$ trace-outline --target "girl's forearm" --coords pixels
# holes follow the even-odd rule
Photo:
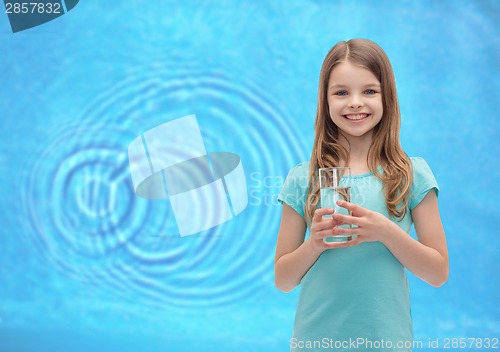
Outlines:
[[[277,288],[284,292],[289,292],[299,285],[303,277],[317,260],[321,253],[314,248],[310,240],[308,239],[301,244],[297,249],[280,257],[275,263],[275,284]]]
[[[448,275],[448,267],[446,258],[435,249],[426,246],[410,236],[398,226],[392,222],[390,228],[382,242],[391,252],[408,270],[421,279],[435,287],[439,287],[447,281]]]

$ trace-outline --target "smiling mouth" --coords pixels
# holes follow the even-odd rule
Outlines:
[[[364,114],[351,114],[343,115],[343,117],[349,120],[361,120],[366,118],[370,115],[368,114],[362,113]]]

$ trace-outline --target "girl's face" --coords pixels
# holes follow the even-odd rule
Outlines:
[[[383,112],[381,89],[380,83],[371,71],[347,61],[339,64],[331,71],[328,84],[328,98],[329,112],[332,119],[338,128],[342,131],[344,136],[350,141],[360,138],[372,138],[373,129],[381,120]]]

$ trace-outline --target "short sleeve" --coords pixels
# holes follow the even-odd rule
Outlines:
[[[310,165],[307,161],[296,166],[290,170],[286,178],[277,200],[282,204],[285,203],[295,210],[300,215],[304,218],[307,192],[309,184],[308,171]]]
[[[411,191],[409,207],[411,211],[420,203],[430,190],[434,189],[437,197],[439,192],[439,188],[436,180],[429,166],[425,160],[419,157],[413,157],[409,159],[411,159],[413,171],[413,181]]]

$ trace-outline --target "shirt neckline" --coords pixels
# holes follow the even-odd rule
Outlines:
[[[364,173],[352,175],[352,173],[350,177],[353,178],[360,178],[372,176],[374,175],[374,172],[372,171]],[[381,174],[382,170],[383,170],[381,165],[380,166],[379,165],[377,169]]]

